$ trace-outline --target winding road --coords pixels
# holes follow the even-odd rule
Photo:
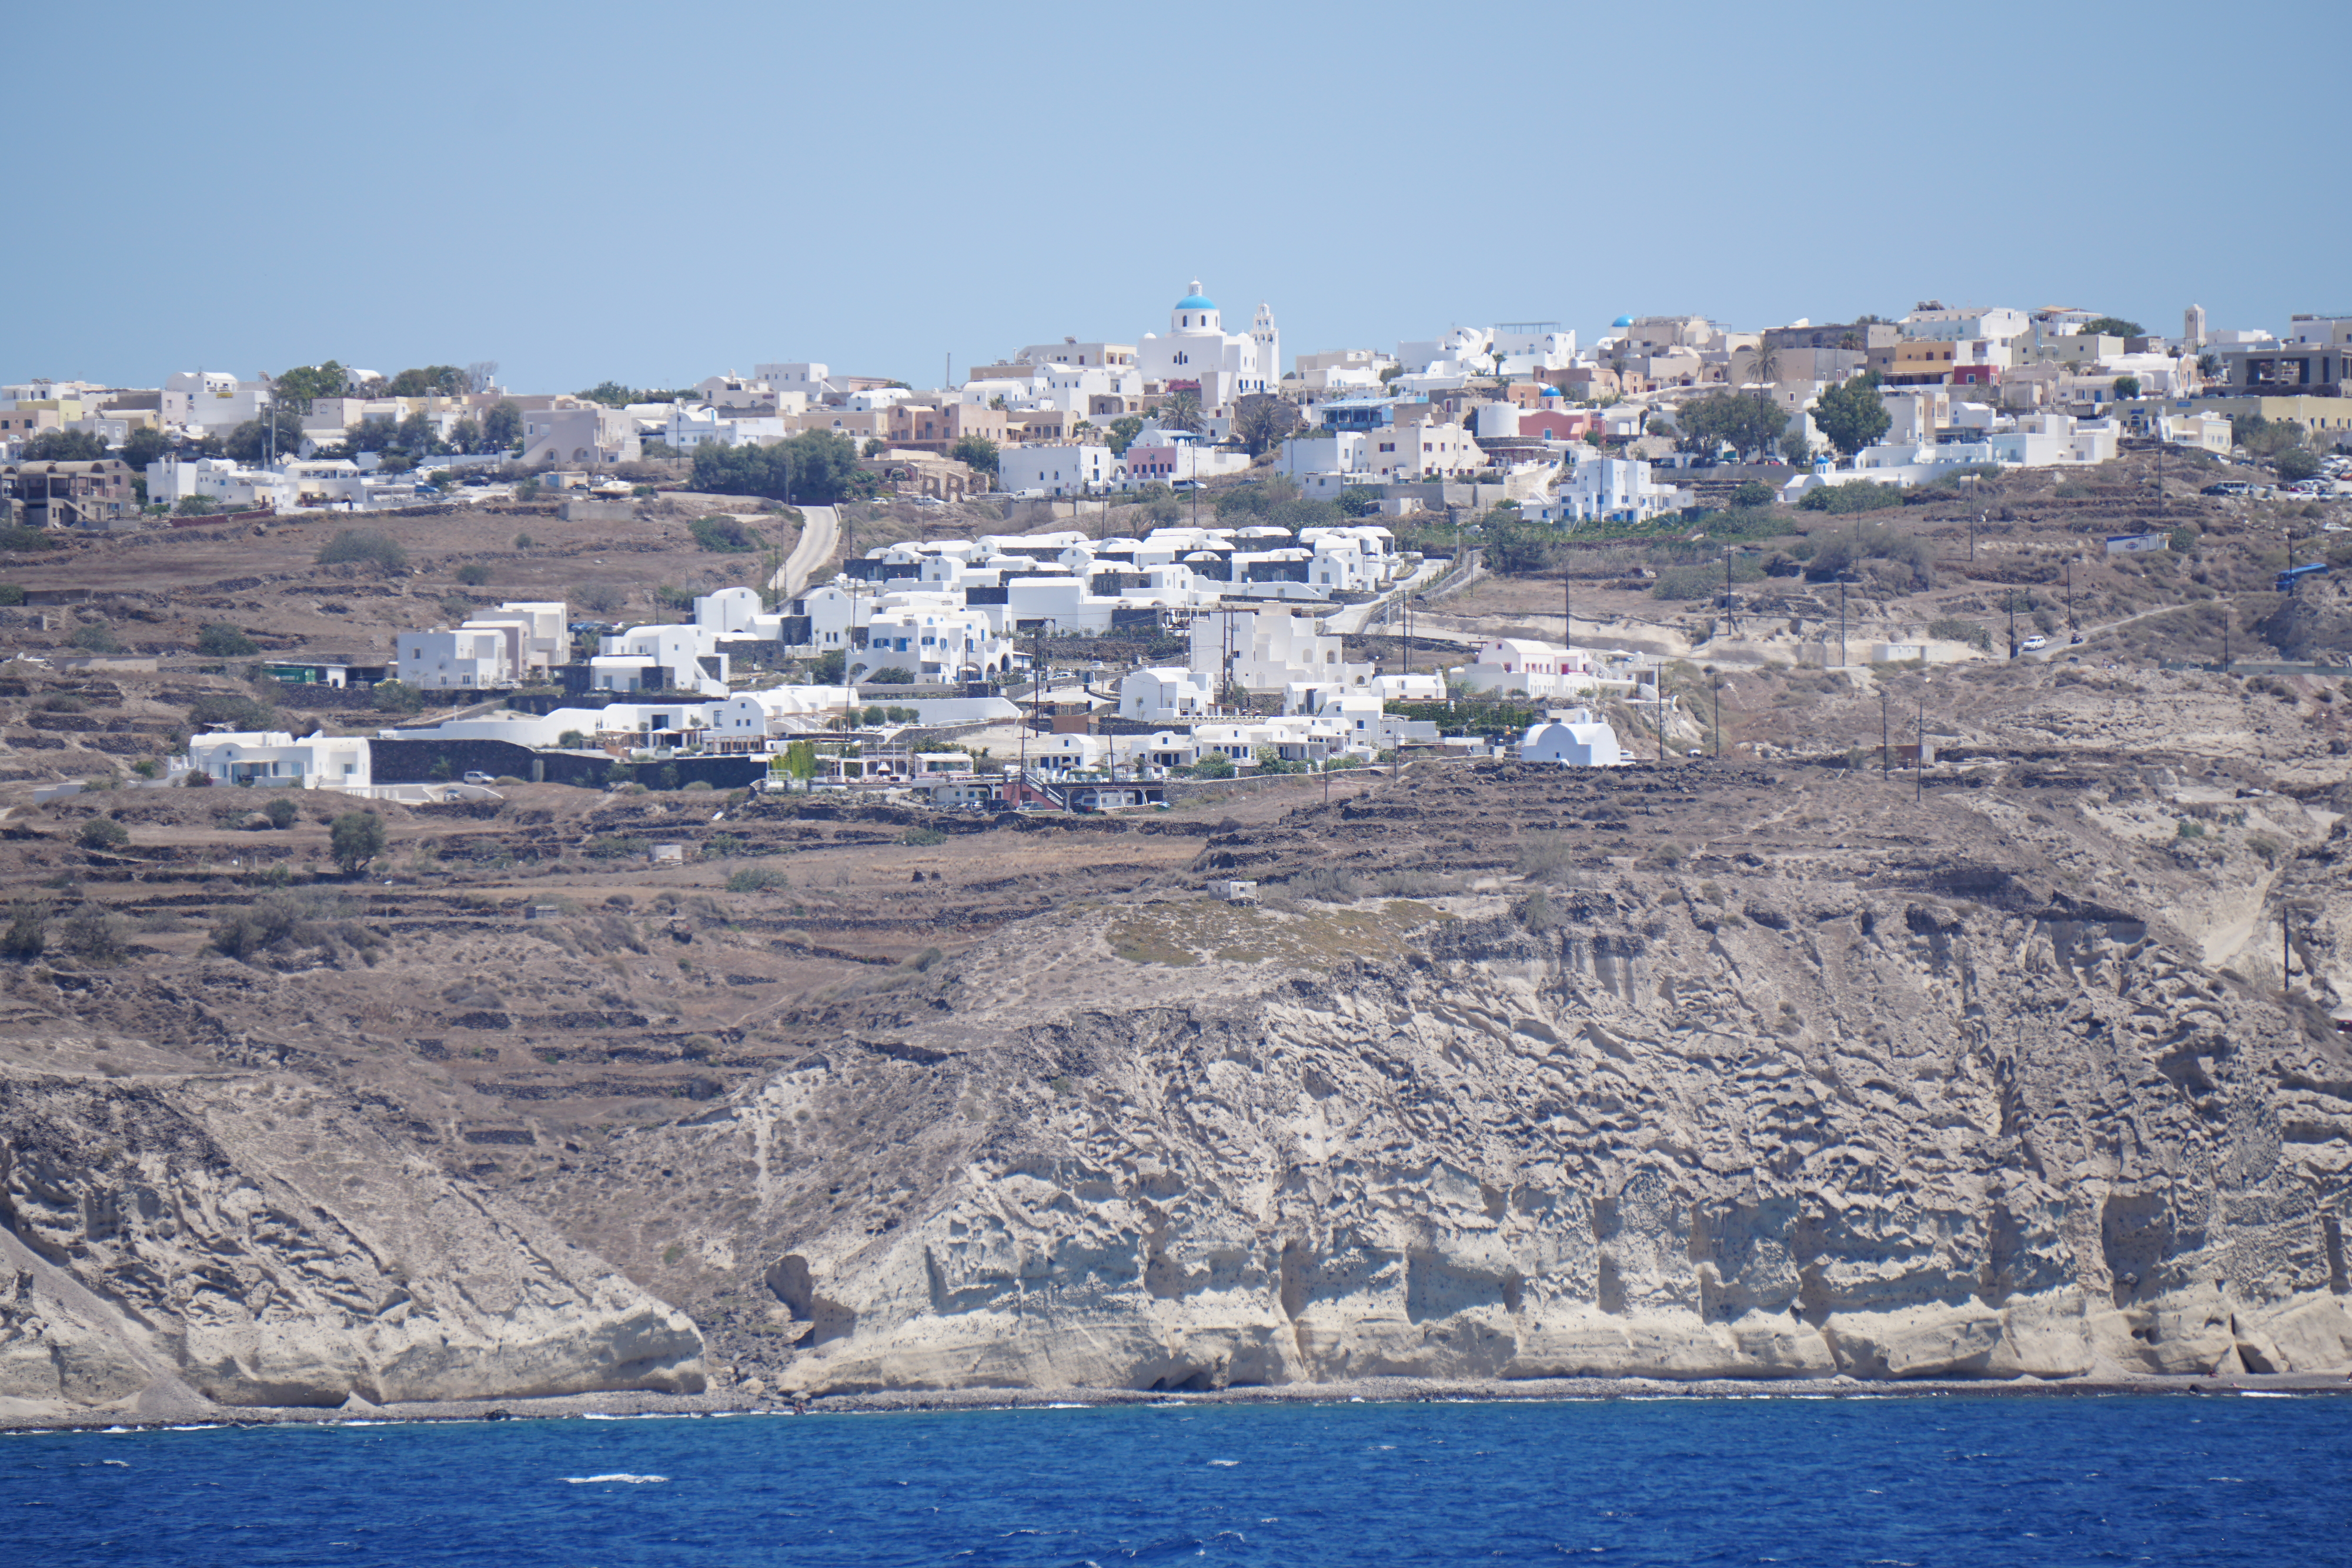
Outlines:
[[[804,519],[802,533],[794,547],[772,578],[769,586],[782,599],[794,599],[803,593],[814,570],[830,559],[839,537],[838,517],[834,507],[807,506],[802,508]]]

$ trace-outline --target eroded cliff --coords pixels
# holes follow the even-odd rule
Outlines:
[[[742,1200],[676,1237],[709,1288],[701,1313],[738,1372],[806,1391],[971,1385],[1197,1387],[1371,1375],[1987,1376],[2332,1369],[2352,1364],[2340,1237],[2352,1128],[2352,1057],[2308,999],[2283,1004],[2251,952],[2208,968],[2189,927],[2235,910],[2213,861],[2179,847],[2100,867],[2164,898],[2111,902],[2053,852],[2059,818],[2013,799],[1946,805],[1942,847],[1847,852],[1843,842],[1478,877],[1498,800],[1517,800],[1519,854],[1572,800],[1562,785],[1516,779],[1478,800],[1400,799],[1209,845],[1201,862],[1304,879],[1357,860],[1365,879],[1453,844],[1452,894],[1301,901],[1234,910],[1190,894],[1064,912],[970,956],[948,978],[692,1124],[636,1134],[624,1160]],[[2271,802],[2305,843],[2263,880],[2279,898],[2305,879],[2304,968],[2334,967],[2342,914],[2334,814]],[[1757,780],[1755,811],[1789,814]],[[2076,851],[2095,813],[2069,812]]]
[[[241,1406],[519,1396],[627,1388],[688,1390],[701,1387],[700,1337],[691,1323],[523,1211],[454,1179],[421,1154],[394,1145],[352,1103],[290,1075],[39,1075],[13,1071],[0,1077],[0,1415],[96,1406],[163,1414],[215,1404]]]

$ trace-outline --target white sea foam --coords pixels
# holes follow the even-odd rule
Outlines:
[[[1234,1459],[1213,1459],[1206,1462],[1211,1466],[1220,1468],[1233,1468],[1237,1467],[1240,1461]]]
[[[670,1479],[665,1476],[646,1474],[614,1473],[587,1477],[563,1478],[571,1484],[624,1483],[628,1484],[651,1484],[666,1482]]]

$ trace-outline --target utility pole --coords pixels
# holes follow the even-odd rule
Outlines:
[[[1720,703],[1721,676],[1718,668],[1709,665],[1705,672],[1711,677],[1713,689],[1713,716],[1712,723],[1714,757],[1719,761],[1721,758]]]
[[[1917,725],[1917,747],[1916,760],[1917,785],[1915,801],[1919,804],[1924,804],[1925,747],[1924,741],[1924,686],[1919,698],[1919,706]]]
[[[2016,593],[2013,588],[2008,592],[2008,633],[2009,659],[2013,661],[2018,657],[2019,650],[2016,628]]]
[[[1846,596],[1847,574],[1841,572],[1838,579],[1840,590],[1840,669],[1845,668],[1848,662],[1847,641]]]
[[[1976,546],[1977,533],[1979,527],[1986,521],[1986,514],[1980,513],[1979,517],[1969,524],[1969,559],[1972,564],[1977,558]]]
[[[1888,695],[1882,686],[1881,690],[1882,710],[1882,781],[1891,781],[1891,737],[1889,731],[1888,708]]]

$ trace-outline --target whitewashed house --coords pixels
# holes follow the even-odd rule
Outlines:
[[[371,743],[365,737],[314,735],[298,740],[288,732],[214,732],[190,737],[186,754],[189,772],[202,772],[220,783],[309,789],[367,789],[372,783]]]

